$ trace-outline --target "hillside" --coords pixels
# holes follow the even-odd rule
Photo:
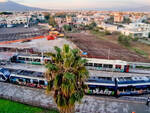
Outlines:
[[[11,1],[6,1],[4,2],[0,2],[0,11],[40,11],[44,10],[44,9],[32,7],[27,6],[19,4],[15,2]]]

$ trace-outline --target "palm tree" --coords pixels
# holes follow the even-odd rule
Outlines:
[[[80,52],[78,49],[72,49],[68,46],[70,45],[64,45],[62,50],[61,48],[55,47],[56,53],[46,53],[46,55],[50,56],[52,60],[52,61],[45,64],[45,66],[47,69],[45,75],[48,82],[47,92],[51,92],[49,91],[53,92],[53,96],[56,103],[60,112],[63,113],[74,113],[75,111],[75,103],[77,102],[81,102],[82,99],[84,95],[85,91],[87,87],[84,83],[85,81],[88,77],[88,72],[84,65],[86,62],[86,60],[82,58],[81,59]]]

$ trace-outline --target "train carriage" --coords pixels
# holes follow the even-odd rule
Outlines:
[[[114,96],[115,94],[116,87],[115,86],[115,82],[113,78],[109,77],[90,77],[87,82],[84,83],[87,85],[88,85],[88,89],[87,89],[86,93],[90,95],[103,95]]]
[[[84,65],[88,68],[86,69],[92,70],[105,71],[109,71],[124,72],[129,72],[129,66],[128,62],[119,60],[109,60],[103,59],[89,58],[85,58],[87,61],[88,62]],[[19,63],[26,63],[30,64],[41,65],[48,61],[51,61],[51,59],[46,57],[42,57],[35,55],[17,55],[16,58],[12,58],[16,60],[11,60]]]
[[[124,77],[119,77],[117,81],[117,87],[116,85],[117,89],[117,94],[118,96],[131,95],[147,94],[149,94],[150,92],[150,77],[128,77],[122,78]]]
[[[89,58],[85,58],[87,59],[87,63],[85,65],[88,69],[99,70],[106,71],[110,71],[125,72],[129,72],[129,65],[126,61],[116,60],[109,60],[103,59]]]
[[[44,77],[43,73],[39,72],[29,71],[22,70],[18,70],[17,73],[15,70],[11,69],[9,69],[11,72],[11,74],[9,78],[9,82],[11,82],[11,83],[25,86],[39,88],[46,88],[48,84],[45,78]]]
[[[150,78],[149,76],[135,77],[137,76],[131,77],[103,77],[98,76],[94,77],[95,76],[88,78],[88,79],[85,83],[88,87],[88,89],[86,91],[87,94],[94,95],[99,95],[116,96],[120,96],[133,95],[150,94]],[[36,88],[46,88],[48,84],[47,80],[44,77],[44,73],[32,71],[22,70],[9,69],[1,68],[0,71],[0,81],[3,82],[9,82],[14,84],[26,86]]]
[[[19,55],[15,56],[12,58],[12,62],[23,63],[37,65],[41,65],[48,61],[50,61],[50,58],[42,57],[35,55]]]

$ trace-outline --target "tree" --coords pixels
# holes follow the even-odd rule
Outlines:
[[[44,16],[46,20],[49,20],[50,16],[49,14],[48,14]]]
[[[127,24],[131,23],[131,22],[130,18],[124,18],[123,22],[121,23],[126,23]]]
[[[104,33],[106,34],[104,35],[112,35],[110,34],[112,33],[107,30],[106,29]]]
[[[65,24],[63,27],[65,31],[72,31],[72,26],[70,25]]]
[[[48,84],[47,90],[48,92],[51,91],[53,92],[53,96],[56,103],[61,113],[74,113],[75,108],[75,104],[76,102],[80,102],[84,95],[85,91],[87,87],[84,83],[88,76],[88,72],[84,65],[86,62],[86,60],[81,58],[80,53],[81,52],[77,49],[71,49],[70,50],[69,45],[64,45],[62,50],[61,48],[55,47],[56,53],[47,53],[46,55],[50,56],[52,60],[52,62],[49,62],[45,64],[45,65],[47,69],[46,73],[45,73]]]
[[[93,22],[89,25],[89,29],[92,30],[98,25],[94,22]]]
[[[131,46],[130,45],[131,39],[133,37],[129,36],[121,35],[118,37],[118,42],[123,45],[127,47]]]
[[[118,42],[121,43],[122,43],[123,37],[123,35],[120,35],[118,38]]]
[[[111,17],[104,22],[108,24],[113,24],[114,22],[114,16],[109,16]]]
[[[53,16],[50,16],[49,21],[49,25],[52,25],[54,27],[57,25]]]

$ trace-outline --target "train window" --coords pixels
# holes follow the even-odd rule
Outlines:
[[[4,77],[1,73],[0,75],[0,79],[6,80],[5,79]]]
[[[94,67],[98,67],[98,64],[94,63]]]
[[[93,63],[86,63],[85,66],[93,66]]]
[[[113,65],[109,65],[109,68],[113,68]]]
[[[88,66],[93,66],[93,63],[88,63]]]
[[[34,62],[40,62],[42,60],[38,59],[33,59]]]
[[[23,79],[21,78],[19,78],[19,82],[23,82]]]
[[[25,58],[21,57],[18,57],[19,60],[21,60],[25,61]]]
[[[116,65],[116,67],[115,65],[116,69],[121,69],[121,65]]]
[[[35,84],[38,84],[38,80],[33,80],[34,85]]]
[[[88,63],[85,63],[84,66],[88,66]]]
[[[112,68],[114,66],[110,64],[104,64],[103,67],[106,68]]]
[[[45,85],[45,82],[42,80],[40,80],[39,83],[41,85]]]
[[[94,67],[102,67],[102,64],[100,64],[94,63]]]
[[[30,58],[26,58],[26,61],[32,61],[32,59]]]
[[[30,79],[26,79],[26,83],[30,83]]]

